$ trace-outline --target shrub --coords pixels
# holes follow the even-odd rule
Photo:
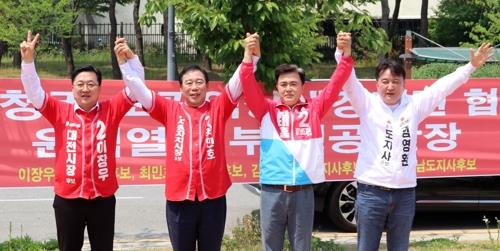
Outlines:
[[[231,236],[225,236],[223,240],[223,245],[222,250],[229,250],[254,251],[261,250],[261,241],[260,218],[260,210],[255,210],[249,215],[245,215],[242,220],[232,231]],[[313,236],[311,242],[311,249],[314,251],[325,251],[346,250],[346,247],[335,243],[333,240],[325,241]],[[291,248],[287,233],[285,233],[285,237],[284,250],[287,251],[291,250]]]
[[[25,251],[54,251],[58,250],[58,244],[56,240],[52,240],[41,242],[33,241],[28,235],[23,237],[19,237],[11,239],[0,244],[0,250],[5,251],[16,251],[20,250]]]
[[[459,67],[464,64],[444,63],[431,63],[420,66],[412,68],[412,79],[437,79],[455,71]],[[480,68],[475,71],[471,76],[477,78],[482,77],[500,77],[500,64],[487,64]]]

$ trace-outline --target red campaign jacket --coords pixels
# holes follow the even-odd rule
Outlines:
[[[157,94],[153,96],[153,105],[149,112],[152,117],[164,125],[166,129],[166,181],[165,195],[168,200],[172,201],[195,200],[196,197],[199,201],[207,199],[212,199],[224,196],[231,184],[231,181],[226,167],[225,148],[225,124],[237,104],[230,96],[226,86],[221,94],[210,101],[206,101],[200,106],[195,108],[189,106],[185,103],[163,98]]]
[[[56,156],[54,189],[56,194],[64,198],[77,198],[92,199],[98,197],[108,197],[113,195],[118,188],[115,169],[116,169],[115,151],[117,134],[119,123],[129,109],[133,106],[133,102],[127,97],[124,90],[114,96],[109,100],[101,102],[90,112],[86,112],[80,109],[75,109],[76,104],[72,104],[57,100],[47,94],[43,106],[40,110],[41,114],[54,126]]]

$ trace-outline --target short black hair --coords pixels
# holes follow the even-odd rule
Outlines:
[[[281,64],[275,68],[275,81],[277,85],[278,79],[281,74],[294,72],[298,73],[302,83],[301,82],[302,86],[305,82],[305,73],[303,69],[294,64]]]
[[[208,84],[209,80],[207,71],[198,65],[189,65],[185,67],[184,67],[180,73],[179,74],[179,82],[182,87],[183,77],[187,72],[195,71],[199,71],[203,74],[206,84]]]
[[[101,85],[102,79],[102,75],[99,69],[98,69],[91,65],[84,65],[80,67],[75,69],[71,74],[71,78],[72,82],[73,83],[77,75],[81,73],[82,72],[91,72],[95,73],[97,77],[98,85]]]
[[[385,59],[380,62],[376,68],[375,73],[375,79],[378,80],[382,72],[388,69],[390,69],[391,74],[395,76],[402,76],[404,81],[406,74],[406,73],[402,64],[397,61],[389,59]]]

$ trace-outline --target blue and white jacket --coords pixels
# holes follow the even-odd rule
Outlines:
[[[294,107],[289,107],[281,102],[266,99],[253,74],[253,67],[251,63],[242,63],[240,75],[243,87],[244,97],[249,108],[260,123],[260,134],[261,138],[260,153],[260,184],[291,185],[301,185],[319,183],[325,181],[324,166],[324,147],[320,121],[338,98],[339,93],[351,72],[354,60],[350,57],[343,57],[332,75],[329,82],[320,95],[304,102],[300,101]]]

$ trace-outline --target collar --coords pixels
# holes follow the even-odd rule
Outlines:
[[[308,104],[308,100],[303,96],[301,96],[296,104],[289,108],[291,109],[295,108],[294,107],[307,105]],[[276,102],[275,107],[288,107],[287,105],[282,102],[281,98]]]
[[[205,100],[202,104],[196,107],[191,106],[184,101],[181,103],[186,107],[188,107],[194,109],[201,109],[207,106],[208,102]]]
[[[88,112],[83,109],[75,102],[74,105],[73,109],[75,113],[79,110],[85,113],[87,113],[93,111],[95,109],[99,110],[100,109],[99,102],[97,102],[95,106],[91,108]]]
[[[381,97],[377,92],[376,95],[378,98],[379,102],[383,105],[387,106],[389,109],[394,110],[398,107],[400,106],[404,106],[408,104],[409,102],[409,95],[407,94],[407,90],[404,90],[402,95],[401,96],[399,103],[395,105],[394,104],[394,109],[392,109],[393,106],[390,106],[385,103],[384,102]]]

